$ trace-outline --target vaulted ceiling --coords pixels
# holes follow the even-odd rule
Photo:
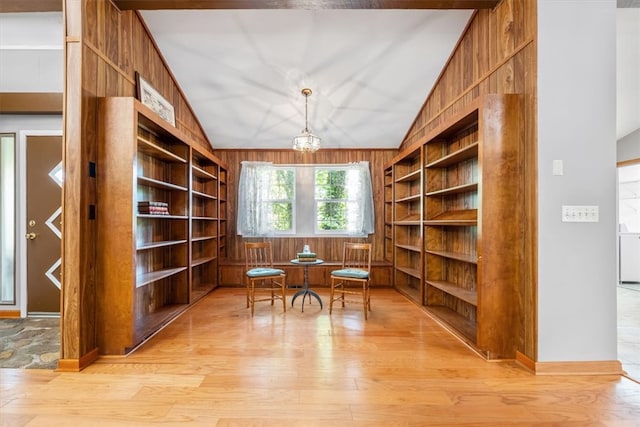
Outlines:
[[[309,99],[309,128],[323,138],[323,147],[342,148],[397,148],[443,67],[473,12],[469,7],[492,7],[498,1],[470,0],[162,0],[112,0],[121,8],[144,8],[141,13],[168,64],[215,147],[268,148],[289,148],[292,137],[304,128],[304,98],[299,91],[305,86],[314,92]],[[61,38],[54,42],[50,31],[56,31],[55,23],[26,30],[20,42],[13,40],[0,27],[0,54],[5,67],[12,63],[12,73],[0,70],[0,92],[15,84],[15,80],[40,67],[42,71],[28,84],[41,86],[21,91],[40,91],[58,76],[45,70],[55,65],[62,48]],[[631,113],[617,112],[623,133],[640,127],[637,71],[639,18],[626,23],[626,46],[634,60],[622,67],[636,67],[631,73],[631,89],[619,86],[619,107]],[[62,0],[2,0],[0,12],[12,11],[27,4],[44,10],[60,8]],[[21,60],[27,64],[23,70],[14,68]],[[632,3],[638,0],[618,0]]]

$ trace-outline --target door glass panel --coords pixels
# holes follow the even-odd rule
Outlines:
[[[0,210],[0,304],[7,305],[15,305],[15,135],[11,134],[0,134],[0,206],[3,206]]]

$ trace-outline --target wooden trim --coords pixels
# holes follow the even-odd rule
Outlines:
[[[56,0],[2,0],[0,3],[0,13],[34,12],[41,12],[62,11],[62,0]]]
[[[374,2],[367,0],[273,0],[269,1],[261,0],[112,0],[120,10],[151,10],[174,9],[307,9],[311,10],[332,9],[490,9],[496,6],[500,0],[378,0]]]
[[[95,348],[83,356],[79,359],[60,359],[58,363],[58,368],[54,371],[59,372],[78,372],[82,370],[91,364],[98,359],[99,355],[99,348]]]
[[[621,362],[617,360],[611,360],[609,361],[578,361],[556,362],[535,362],[535,374],[538,375],[624,375]]]
[[[63,110],[63,93],[36,93],[6,92],[0,94],[0,114],[62,114]]]
[[[535,373],[535,361],[519,351],[516,351],[516,355],[515,359],[518,364],[524,368],[530,371]]]
[[[4,310],[0,311],[0,318],[20,318],[21,314],[20,310]]]
[[[638,164],[640,164],[640,158],[636,159],[628,160],[617,162],[616,165],[617,167],[621,167],[633,165]]]
[[[136,81],[116,64],[112,61],[100,50],[91,43],[89,41],[85,41],[84,44],[86,46],[95,54],[107,64],[114,70],[123,78],[128,81],[133,85],[136,86]]]

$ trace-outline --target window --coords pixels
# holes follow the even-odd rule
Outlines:
[[[0,211],[0,304],[14,305],[16,302],[15,295],[15,270],[14,266],[15,258],[15,251],[14,247],[15,235],[15,175],[15,135],[11,134],[0,134],[0,204],[2,208]]]
[[[364,236],[373,232],[373,206],[369,168],[367,161],[356,164],[323,166],[313,165],[278,166],[261,162],[243,162],[238,192],[238,234],[246,236],[283,236],[295,234],[297,236],[328,236],[343,235]]]
[[[268,172],[271,176],[267,178],[271,184],[266,201],[269,220],[273,228],[276,233],[291,233],[295,232],[295,226],[294,222],[295,214],[295,177],[293,168],[273,168]]]

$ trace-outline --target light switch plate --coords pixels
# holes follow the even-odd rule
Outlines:
[[[599,222],[599,206],[584,206],[562,205],[562,222]]]

